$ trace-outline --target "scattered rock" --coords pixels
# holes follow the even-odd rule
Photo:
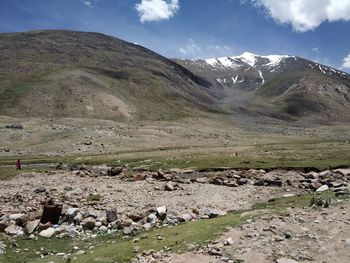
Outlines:
[[[328,185],[324,185],[320,186],[319,188],[317,188],[316,192],[323,192],[329,190],[329,189]]]
[[[57,230],[51,227],[47,229],[40,232],[39,234],[41,237],[50,238],[55,234],[56,231]]]
[[[227,212],[225,211],[220,210],[216,209],[206,209],[205,211],[205,215],[206,215],[210,218],[214,218],[219,216],[223,216],[227,214]]]
[[[280,258],[276,260],[276,263],[297,263],[299,262],[292,259],[286,258]]]
[[[20,236],[24,234],[22,227],[18,226],[14,224],[13,224],[9,226],[3,231],[7,234],[10,235]]]
[[[226,246],[229,246],[234,244],[233,240],[231,239],[233,238],[227,238],[229,239],[224,240],[223,244]]]
[[[164,189],[166,191],[174,191],[175,189],[175,185],[171,182],[169,182],[165,184]]]
[[[90,216],[91,217],[88,217],[84,219],[83,218],[82,224],[84,229],[87,230],[92,230],[95,226],[96,220],[95,218]]]
[[[112,222],[116,220],[117,220],[117,210],[115,209],[108,209],[110,210],[106,210],[106,216],[107,222]]]
[[[38,226],[40,221],[41,220],[35,220],[27,222],[26,226],[25,224],[25,229],[28,234],[32,234]]]
[[[117,176],[121,174],[123,170],[123,168],[121,167],[113,167],[107,171],[107,175],[110,176]]]
[[[34,190],[35,193],[41,193],[46,192],[46,188],[42,186],[39,187]]]

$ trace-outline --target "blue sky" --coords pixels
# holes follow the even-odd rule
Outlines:
[[[11,32],[26,31],[38,29],[66,29],[99,32],[118,37],[147,47],[167,57],[190,58],[206,58],[238,55],[246,51],[262,55],[275,54],[287,54],[300,56],[350,72],[350,0],[167,0],[10,0],[0,0],[0,32]]]

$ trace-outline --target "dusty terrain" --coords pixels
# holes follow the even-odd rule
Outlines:
[[[223,247],[224,259],[209,255],[202,252],[206,249],[201,249],[196,253],[189,253],[173,256],[169,256],[167,262],[177,263],[184,262],[200,262],[204,263],[215,262],[231,262],[227,259],[238,260],[247,263],[266,263],[275,262],[279,259],[283,262],[293,263],[298,262],[318,262],[327,263],[325,262],[345,263],[350,261],[350,203],[348,202],[330,208],[324,209],[289,209],[287,214],[279,216],[267,214],[260,219],[237,228],[227,229],[227,233],[215,242],[217,246]],[[233,242],[228,245],[221,245],[228,239]]]
[[[1,253],[5,256],[9,253],[6,241],[11,240],[12,247],[22,237],[33,240],[32,247],[39,238],[67,238],[76,242],[84,241],[92,242],[97,236],[111,236],[112,241],[116,234],[125,239],[154,229],[157,241],[171,242],[171,236],[165,232],[158,234],[158,229],[174,228],[188,224],[205,222],[208,232],[212,226],[221,233],[222,229],[215,220],[210,224],[210,218],[228,220],[224,225],[229,226],[241,218],[243,225],[234,227],[224,228],[224,233],[215,241],[197,240],[205,244],[199,245],[183,240],[189,252],[182,254],[175,254],[162,250],[158,252],[138,249],[138,244],[131,245],[137,262],[273,262],[280,258],[289,258],[301,262],[313,260],[317,262],[331,262],[331,258],[337,257],[335,262],[344,263],[349,259],[349,230],[350,222],[348,201],[341,201],[343,196],[347,196],[350,179],[350,169],[327,170],[322,172],[295,170],[239,170],[225,169],[221,171],[202,171],[174,169],[154,172],[146,170],[96,167],[92,171],[78,166],[72,171],[62,170],[37,173],[25,173],[8,180],[0,182],[0,237]],[[56,203],[63,204],[63,210],[58,225],[38,223],[42,213],[42,202],[50,198]],[[48,262],[52,256],[60,262],[69,258],[83,262],[90,262],[85,251],[44,252],[39,248],[32,257]],[[321,193],[329,189],[335,192],[335,196],[330,199],[321,199],[312,208],[309,200],[303,205],[294,202],[289,208],[273,205],[274,200],[286,200],[287,204],[308,193]],[[27,245],[15,245],[17,253],[28,253]],[[270,210],[269,206],[259,208],[255,204],[270,203],[276,208]],[[107,258],[102,245],[94,257],[99,258],[99,252]],[[149,248],[153,241],[146,235],[145,247]],[[187,235],[185,229],[174,236]],[[141,242],[139,237],[128,242],[136,243]],[[238,218],[229,211],[238,211]],[[17,262],[11,255],[7,260]],[[300,206],[308,207],[302,210]],[[321,256],[326,253],[327,257]]]

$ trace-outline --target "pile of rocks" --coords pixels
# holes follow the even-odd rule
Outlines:
[[[167,206],[161,206],[157,203],[137,202],[149,195],[155,196],[160,194],[151,191],[163,191],[163,198],[174,196],[181,199],[193,193],[184,188],[192,186],[187,184],[196,184],[205,187],[209,184],[228,187],[236,187],[243,186],[247,188],[266,186],[281,187],[298,191],[321,191],[332,189],[339,195],[347,193],[350,180],[350,169],[343,169],[304,173],[300,171],[275,170],[271,171],[257,170],[240,170],[200,171],[175,169],[166,171],[128,170],[118,167],[105,171],[106,177],[96,178],[99,174],[80,167],[70,167],[74,170],[70,172],[59,171],[52,175],[53,182],[44,184],[44,186],[36,186],[39,179],[42,184],[51,173],[44,176],[30,175],[22,176],[23,183],[17,188],[18,181],[14,180],[5,184],[4,194],[0,196],[0,204],[2,208],[0,212],[0,231],[11,236],[18,236],[27,234],[34,238],[38,235],[45,237],[50,237],[54,235],[76,237],[80,238],[102,234],[120,233],[124,235],[132,235],[140,230],[148,230],[155,227],[173,225],[194,220],[210,218],[225,215],[226,211],[215,209],[208,209],[208,203],[204,206],[190,207],[183,209],[184,203],[180,208],[173,206],[169,212]],[[58,225],[40,224],[41,212],[41,202],[47,198],[52,198],[64,206]],[[122,191],[121,197],[118,201],[119,207],[118,214],[115,206],[116,202],[112,194]],[[134,187],[134,183],[137,190],[131,195],[125,191],[121,187]],[[97,181],[103,181],[103,189],[98,189],[95,185]],[[120,212],[121,208],[120,201],[124,201],[124,211]],[[57,183],[61,182],[62,178],[67,181],[63,184],[56,187]],[[144,194],[135,196],[136,192],[142,190]],[[218,203],[214,203],[209,207],[219,207]],[[123,185],[118,189],[118,183]],[[237,189],[225,188],[232,191]],[[72,187],[75,183],[79,187]],[[223,209],[229,210],[226,205]],[[227,192],[226,197],[232,192]],[[34,189],[29,187],[36,185]],[[34,182],[30,179],[34,177]],[[195,189],[199,188],[195,185]]]
[[[133,176],[124,177],[120,168],[114,168],[108,171],[108,174],[114,174],[115,169],[120,173],[123,179],[136,181],[145,180],[150,180],[169,181],[165,186],[164,190],[169,191],[173,191],[177,189],[181,189],[181,184],[197,183],[206,184],[211,184],[230,187],[236,187],[249,184],[256,186],[291,187],[311,191],[315,191],[319,192],[331,189],[335,191],[339,195],[345,194],[346,190],[350,184],[350,169],[327,170],[320,172],[311,171],[307,173],[300,171],[273,170],[269,172],[261,169],[257,170],[252,169],[248,170],[224,170],[217,172],[210,171],[208,172],[203,172],[191,170],[185,170],[173,169],[165,171],[161,170],[157,172],[145,171],[134,171]]]
[[[167,207],[163,206],[148,211],[144,213],[130,213],[119,216],[116,209],[98,210],[94,210],[84,211],[78,208],[71,207],[62,212],[59,223],[56,226],[49,223],[44,224],[40,223],[40,219],[26,214],[5,214],[0,217],[0,231],[10,236],[20,236],[28,233],[30,238],[34,238],[38,235],[42,237],[50,238],[54,235],[61,237],[81,238],[88,237],[95,237],[99,234],[109,234],[118,233],[129,236],[135,234],[141,230],[149,230],[156,227],[168,226],[199,219],[206,219],[215,217],[225,215],[225,211],[207,209],[200,212],[196,211],[180,215],[167,211]]]

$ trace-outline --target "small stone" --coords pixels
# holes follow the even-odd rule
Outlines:
[[[220,210],[216,209],[208,209],[206,210],[205,211],[205,215],[209,216],[209,218],[214,218],[219,216],[223,216],[227,214],[227,212],[225,211]]]
[[[346,247],[350,247],[350,239],[346,239],[345,241],[345,245]]]
[[[283,198],[294,197],[295,195],[296,194],[288,193],[286,194],[285,194],[282,196]]]
[[[183,221],[188,222],[192,220],[193,219],[191,215],[192,214],[183,214],[181,218],[182,218]]]
[[[41,237],[50,238],[55,234],[56,231],[57,230],[51,227],[47,229],[40,232],[39,234]]]
[[[297,263],[299,262],[292,259],[286,258],[280,258],[276,260],[276,263]]]
[[[28,234],[32,234],[38,226],[40,221],[41,220],[33,220],[35,221],[30,221],[25,225],[25,229]]]
[[[319,188],[317,188],[316,192],[323,192],[329,190],[329,189],[328,185],[324,185],[320,186]]]
[[[66,212],[66,214],[69,218],[73,218],[79,213],[79,209],[77,208],[68,208]]]
[[[157,210],[158,215],[163,216],[161,215],[166,214],[167,210],[166,206],[161,206],[163,207],[158,207]]]
[[[232,239],[233,238],[227,238],[229,239],[224,240],[223,244],[226,246],[234,245],[232,244],[234,243]]]
[[[23,231],[22,227],[20,227],[16,225],[13,224],[9,226],[4,230],[5,233],[9,235],[13,235],[18,236],[23,235]]]
[[[96,219],[93,217],[89,217],[85,218],[82,222],[82,223],[84,230],[91,230],[95,227]]]
[[[146,230],[150,230],[152,227],[153,226],[149,223],[147,223],[143,225],[143,228]]]
[[[133,233],[133,229],[130,227],[125,227],[123,230],[123,234],[126,235],[131,235]]]
[[[174,191],[175,189],[175,187],[173,183],[171,182],[169,182],[165,184],[164,189],[166,191]]]
[[[35,193],[41,193],[46,192],[46,188],[42,186],[39,187],[34,190]]]
[[[106,216],[107,222],[112,222],[116,220],[117,220],[117,210],[113,209],[108,209],[110,210],[106,210]]]
[[[105,226],[101,226],[100,228],[99,226],[99,231],[102,233],[107,233],[108,232],[108,228]]]

